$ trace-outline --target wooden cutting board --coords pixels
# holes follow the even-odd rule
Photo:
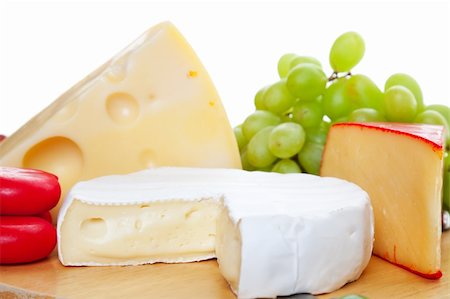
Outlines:
[[[162,299],[166,298],[225,299],[235,297],[220,274],[215,260],[185,264],[162,264],[122,267],[63,267],[54,253],[50,258],[33,264],[6,266],[0,266],[0,298],[127,298],[155,298]],[[416,298],[439,299],[450,298],[450,232],[445,232],[442,239],[443,277],[438,281],[429,280],[419,277],[376,257],[372,257],[370,262],[360,279],[331,294],[323,295],[318,298],[335,298],[346,294],[355,293],[364,295],[371,299],[386,298]]]

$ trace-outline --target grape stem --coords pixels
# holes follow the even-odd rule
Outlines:
[[[338,75],[338,74],[337,72],[333,72],[329,78],[328,79],[329,83],[330,82],[334,80],[337,79]]]
[[[351,72],[344,73],[343,75],[339,76],[339,73],[337,72],[333,72],[329,78],[328,77],[328,82],[331,82],[337,79],[341,78],[350,77],[352,76]]]

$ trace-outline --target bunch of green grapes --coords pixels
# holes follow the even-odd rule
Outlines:
[[[260,89],[256,94],[254,100],[256,111],[247,117],[242,124],[233,129],[239,146],[243,168],[249,170],[270,171],[284,173],[305,172],[318,175],[328,130],[334,122],[392,122],[438,124],[446,127],[446,151],[444,155],[444,205],[450,210],[449,172],[450,118],[450,108],[444,105],[425,105],[420,87],[414,78],[406,74],[398,73],[391,76],[385,82],[384,90],[380,89],[369,77],[351,72],[364,56],[365,46],[363,38],[357,32],[347,32],[338,37],[331,47],[329,61],[333,71],[330,77],[326,75],[320,62],[314,57],[297,55],[292,53],[284,54],[278,61],[279,80]]]

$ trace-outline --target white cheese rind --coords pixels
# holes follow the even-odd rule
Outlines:
[[[248,217],[240,220],[240,232],[242,240],[240,279],[238,292],[239,298],[274,297],[281,295],[288,295],[296,293],[306,293],[319,294],[333,291],[358,278],[367,264],[370,257],[371,248],[370,244],[372,238],[367,226],[357,227],[364,223],[368,223],[367,219],[371,219],[370,209],[362,207],[347,208],[331,213],[294,217],[285,215]]]
[[[71,219],[69,211],[77,200],[92,206],[123,206],[177,202],[197,202],[207,199],[217,203],[218,211],[222,208],[222,220],[227,217],[226,224],[222,221],[217,222],[215,253],[204,258],[218,257],[219,267],[239,298],[272,297],[302,292],[319,293],[330,292],[359,277],[370,259],[373,239],[373,217],[368,195],[358,186],[340,179],[326,178],[304,174],[282,174],[225,169],[206,169],[165,167],[147,170],[123,176],[110,176],[79,183],[72,189],[60,212],[58,227],[58,249],[61,262],[66,265],[109,265],[118,264],[113,262],[88,260],[74,262],[66,260],[62,231],[72,230],[74,238],[78,232],[76,223],[72,223],[69,230],[65,226]],[[189,259],[159,259],[154,257],[145,262],[185,262]],[[137,263],[131,261],[122,261],[121,265]],[[76,242],[82,242],[81,236]]]
[[[303,292],[317,294],[330,292],[359,277],[370,259],[374,232],[372,211],[367,194],[355,185],[344,181],[308,175],[280,177],[289,184],[269,193],[262,185],[257,189],[242,191],[240,195],[228,194],[225,201],[230,220],[236,228],[241,247],[240,252],[229,253],[239,245],[220,245],[226,248],[216,248],[220,268],[226,262],[239,260],[238,276],[224,274],[228,281],[239,281],[235,285],[229,283],[239,298],[272,297]],[[218,232],[223,231],[232,234],[233,229],[218,228]],[[271,177],[268,182],[276,185],[278,177]],[[217,239],[231,238],[218,234]]]

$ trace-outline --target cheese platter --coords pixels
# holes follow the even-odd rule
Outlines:
[[[449,207],[449,124],[446,106],[426,108],[419,85],[410,75],[398,73],[389,77],[383,93],[367,76],[350,73],[364,55],[365,45],[362,36],[355,32],[346,32],[337,38],[330,51],[331,77],[326,76],[319,61],[312,57],[287,53],[278,62],[279,81],[262,88],[255,97],[255,111],[239,125],[232,129],[219,96],[206,70],[187,41],[171,22],[163,22],[151,28],[135,41],[70,89],[16,132],[0,142],[0,230],[0,297],[71,298],[151,297],[162,298],[271,298],[307,293],[327,299],[354,293],[356,298],[419,296],[442,298],[449,285],[448,237],[441,230],[441,210]]]

